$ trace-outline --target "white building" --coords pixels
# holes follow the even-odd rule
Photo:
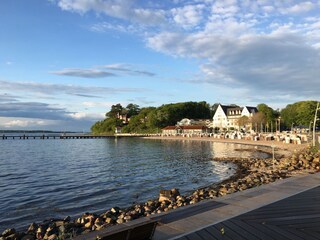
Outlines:
[[[244,116],[246,116],[250,119],[254,114],[258,112],[257,108],[255,107],[249,107],[247,106],[243,107],[227,106],[219,104],[219,105],[213,117],[213,125],[212,123],[213,128],[219,128],[220,130],[233,128],[237,129],[239,128],[238,119]]]

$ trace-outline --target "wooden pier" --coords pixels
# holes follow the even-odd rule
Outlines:
[[[0,140],[19,140],[38,139],[44,139],[42,140],[49,139],[105,139],[109,138],[128,137],[145,137],[149,135],[143,134],[135,134],[131,135],[127,134],[107,135],[101,135],[81,134],[72,134],[64,135],[65,134],[58,135],[50,135],[45,134],[33,135],[29,135],[25,134],[21,135],[8,135],[2,134],[4,135],[0,135]]]

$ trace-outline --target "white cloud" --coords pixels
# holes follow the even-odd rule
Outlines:
[[[298,14],[300,13],[307,12],[315,8],[316,6],[315,4],[309,1],[305,2],[302,2],[294,5],[286,9],[283,9],[282,12],[287,14],[288,13]]]
[[[101,107],[108,108],[110,107],[115,103],[111,102],[100,102],[102,101],[97,102],[89,101],[85,101],[87,102],[82,102],[82,105],[89,108]]]
[[[224,18],[233,17],[239,10],[238,6],[237,5],[237,1],[235,0],[225,0],[227,1],[221,0],[217,0],[212,6],[212,14],[222,15]]]
[[[132,88],[114,88],[108,87],[86,86],[61,84],[38,83],[36,82],[22,82],[6,81],[0,80],[1,90],[6,91],[21,92],[26,93],[26,92],[39,94],[47,96],[51,96],[54,94],[65,94],[69,95],[85,97],[90,98],[94,98],[92,97],[98,98],[102,96],[106,96],[106,94],[117,94],[131,92],[144,92],[144,89]]]
[[[119,72],[124,73],[128,75],[140,75],[147,76],[151,77],[156,75],[155,74],[151,72],[135,69],[134,65],[126,64],[111,64],[109,65],[99,66],[92,68],[88,69],[82,68],[70,68],[49,72],[52,74],[58,75],[75,77],[88,78],[97,78],[114,77],[118,76]],[[109,70],[110,71],[105,71],[105,69]],[[113,72],[118,72],[116,73]]]
[[[302,95],[302,90],[306,96],[316,96],[320,89],[317,78],[320,74],[320,62],[319,53],[314,48],[304,43],[305,39],[297,34],[293,34],[276,32],[269,35],[248,35],[230,39],[215,35],[199,34],[180,35],[172,33],[162,33],[150,39],[149,46],[156,50],[178,56],[206,59],[211,63],[202,67],[203,73],[206,78],[206,82],[211,82],[215,84],[223,84],[246,87],[255,91],[263,89],[265,93],[274,91],[281,92],[289,92]]]
[[[174,8],[170,10],[173,16],[173,20],[179,25],[180,25],[184,28],[188,29],[188,28],[196,26],[201,22],[202,18],[202,12],[206,5],[200,4],[196,5],[189,5],[178,8]]]
[[[94,121],[102,119],[105,117],[103,113],[92,113],[82,112],[78,112],[76,113],[70,113],[69,116],[74,119],[83,120],[83,119],[88,120],[96,120]]]
[[[132,27],[136,29],[137,36],[142,37],[148,47],[158,52],[167,54],[176,57],[196,59],[199,63],[199,71],[202,76],[198,79],[189,78],[189,82],[195,82],[212,83],[231,87],[235,86],[257,95],[263,88],[263,94],[269,94],[275,91],[283,96],[316,96],[320,90],[318,80],[320,65],[320,20],[318,14],[320,7],[319,0],[308,1],[290,0],[283,1],[269,0],[175,0],[173,5],[150,2],[122,0],[57,0],[61,9],[83,13],[90,11],[127,21],[113,22],[107,21],[92,28],[96,31],[113,30],[133,33]],[[125,66],[104,66],[108,71],[140,73]]]
[[[90,11],[93,11],[100,14],[104,14],[108,16],[116,18],[135,22],[147,25],[151,25],[160,24],[165,21],[165,12],[162,10],[151,9],[147,9],[136,6],[134,1],[128,0],[56,0],[59,7],[64,10],[77,12],[83,14]]]
[[[248,33],[252,30],[250,29],[253,25],[253,24],[249,22],[243,22],[245,21],[240,22],[233,18],[228,18],[224,20],[218,19],[213,20],[215,21],[208,22],[206,26],[205,31],[209,33],[213,33],[221,35],[232,36],[239,36],[245,34],[243,33]]]
[[[50,72],[52,74],[66,76],[78,77],[85,78],[97,78],[112,77],[116,76],[115,74],[97,69],[64,69],[62,70]]]
[[[12,128],[19,127],[17,128],[26,127],[43,126],[48,125],[48,121],[40,120],[23,120],[17,119],[15,120],[10,120],[3,123],[0,126],[2,125],[5,128]]]

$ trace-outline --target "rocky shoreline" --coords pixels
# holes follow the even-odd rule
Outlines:
[[[114,207],[101,214],[89,213],[84,213],[81,217],[74,219],[67,217],[63,219],[53,219],[45,221],[41,223],[32,223],[28,228],[23,231],[16,231],[14,228],[5,230],[0,236],[0,240],[7,240],[24,239],[22,240],[46,239],[50,240],[57,239],[69,239],[75,236],[130,221],[139,218],[167,211],[199,202],[206,199],[211,199],[266,184],[304,172],[312,173],[320,171],[320,150],[308,147],[300,151],[296,151],[290,155],[285,156],[277,156],[276,161],[271,158],[265,159],[253,159],[249,158],[245,159],[233,158],[214,158],[215,161],[232,162],[237,165],[237,171],[233,176],[223,182],[199,189],[188,195],[181,195],[177,189],[173,189],[165,192],[166,196],[162,196],[158,199],[146,201],[148,202],[133,205],[127,208],[122,208]]]

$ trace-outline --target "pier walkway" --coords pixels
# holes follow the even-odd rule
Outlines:
[[[39,139],[103,139],[107,138],[128,137],[147,137],[150,135],[144,134],[126,134],[106,135],[102,135],[82,134],[45,134],[29,135],[25,134],[21,135],[10,135],[2,134],[4,135],[0,135],[0,140],[18,140]]]
[[[185,207],[166,213],[160,214],[152,218],[158,220],[159,224],[156,229],[155,234],[153,239],[157,240],[172,239],[182,240],[233,239],[269,239],[320,239],[320,173],[299,175],[255,188],[211,200],[205,201],[198,204]]]

